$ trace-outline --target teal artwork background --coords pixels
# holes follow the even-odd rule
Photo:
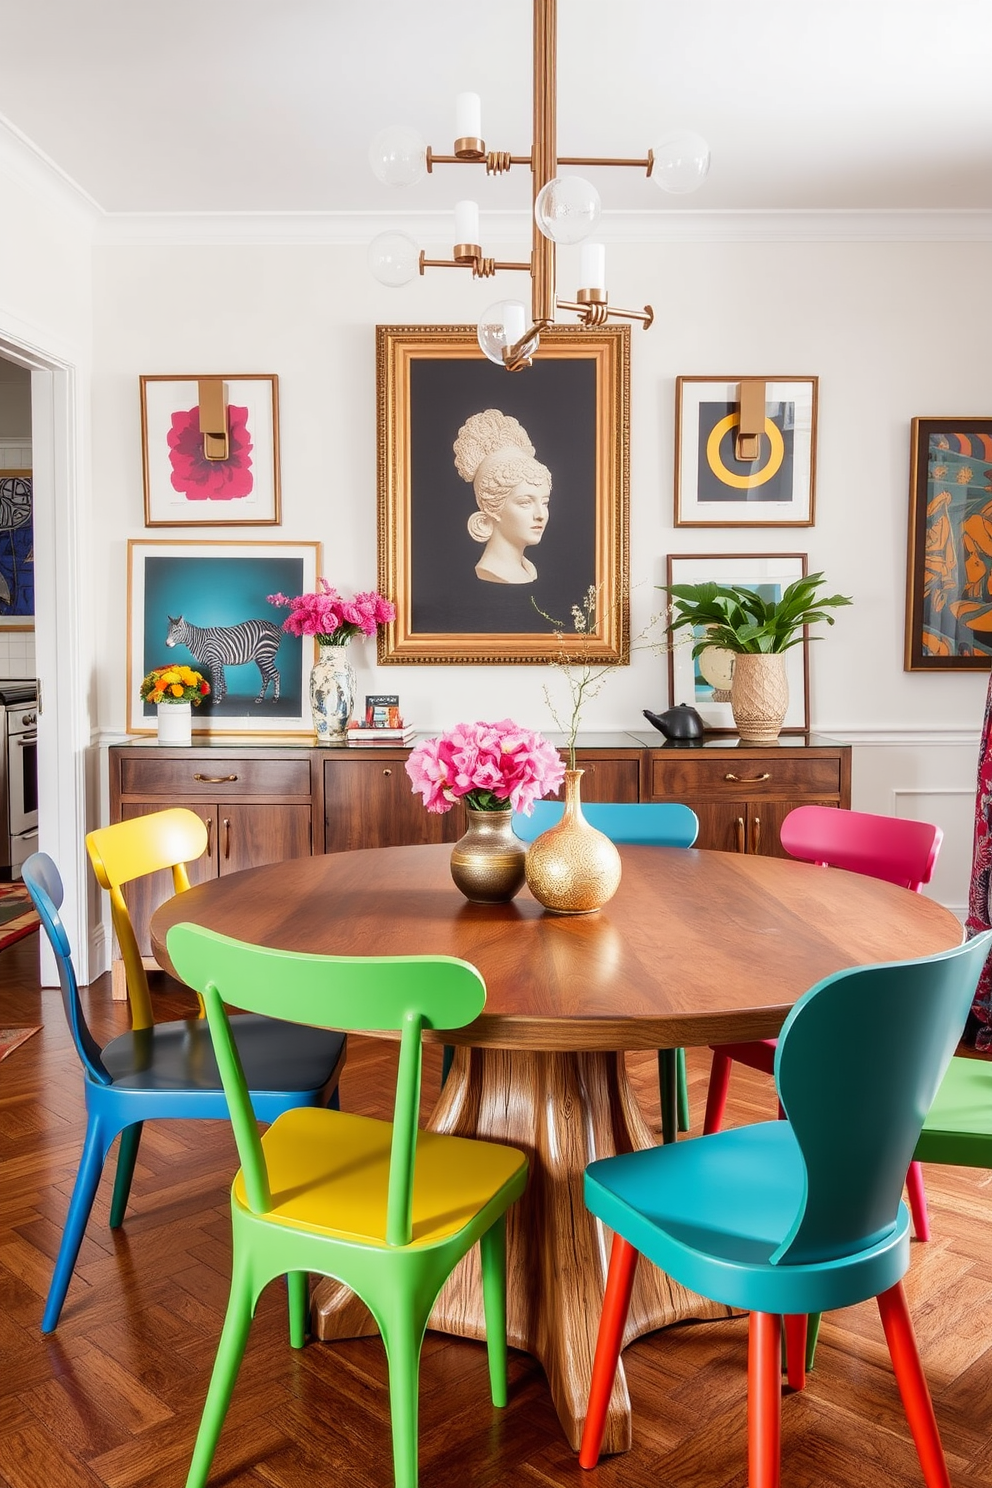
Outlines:
[[[229,626],[251,619],[268,620],[280,628],[287,612],[268,603],[267,595],[280,592],[292,597],[305,591],[304,559],[295,557],[261,554],[243,557],[217,556],[147,556],[144,560],[144,606],[142,640],[142,674],[173,661],[198,666],[186,646],[165,647],[170,616],[182,616],[189,624],[200,627]],[[228,694],[220,705],[210,696],[195,711],[196,717],[250,717],[258,719],[298,719],[303,715],[302,652],[304,640],[284,632],[275,661],[281,675],[280,698],[274,702],[269,694],[259,705],[254,702],[260,687],[260,673],[254,661],[226,668]],[[145,702],[143,716],[154,717],[156,709]]]

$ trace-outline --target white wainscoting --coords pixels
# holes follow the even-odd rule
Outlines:
[[[978,732],[866,730],[862,731],[823,730],[825,734],[852,744],[852,808],[859,810],[935,822],[943,828],[944,840],[933,880],[924,892],[946,906],[963,921],[966,917],[970,884],[979,742]]]

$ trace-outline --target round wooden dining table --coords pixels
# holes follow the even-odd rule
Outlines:
[[[508,1216],[507,1342],[541,1360],[566,1436],[577,1450],[584,1420],[608,1257],[608,1236],[583,1203],[583,1172],[591,1160],[655,1143],[627,1077],[622,1051],[671,1048],[775,1036],[794,1001],[819,979],[848,966],[933,954],[961,942],[961,925],[949,911],[924,896],[871,878],[783,859],[690,849],[622,846],[623,874],[616,896],[598,912],[575,917],[550,914],[524,890],[509,904],[467,903],[450,879],[450,845],[360,850],[277,863],[202,883],[162,904],[151,921],[155,958],[169,970],[166,936],[171,925],[186,920],[256,944],[302,952],[349,955],[443,954],[472,961],[486,980],[487,1003],[480,1017],[465,1028],[425,1035],[456,1046],[455,1061],[428,1124],[434,1129],[507,1143],[526,1151],[531,1163],[528,1190]],[[728,1316],[729,1309],[687,1292],[647,1262],[639,1265],[625,1341],[680,1320]],[[462,1262],[438,1298],[429,1326],[473,1339],[485,1337],[478,1259],[473,1253]],[[314,1291],[315,1332],[322,1340],[373,1333],[375,1326],[363,1305],[336,1282],[323,1279]],[[630,1402],[621,1367],[613,1392],[603,1450],[620,1452],[630,1446]]]

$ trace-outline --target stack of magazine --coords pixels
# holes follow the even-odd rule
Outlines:
[[[398,695],[367,695],[364,722],[354,721],[348,727],[348,743],[363,746],[373,744],[404,745],[412,741],[418,731],[413,726],[405,723],[400,712]]]

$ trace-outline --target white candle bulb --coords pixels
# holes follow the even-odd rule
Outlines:
[[[605,245],[600,243],[586,243],[581,244],[580,257],[580,288],[606,291],[605,253]]]
[[[472,92],[463,92],[456,95],[455,107],[456,115],[455,138],[481,138],[481,99],[479,94]]]
[[[455,244],[469,244],[476,245],[480,244],[479,211],[477,203],[473,201],[466,200],[455,203]]]

